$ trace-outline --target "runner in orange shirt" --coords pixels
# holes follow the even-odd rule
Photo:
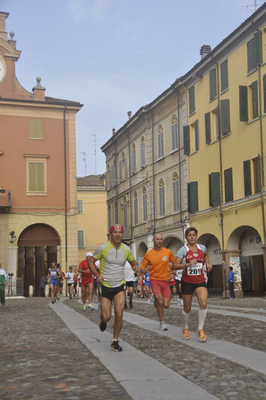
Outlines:
[[[157,232],[153,237],[154,248],[146,253],[143,259],[140,271],[141,273],[146,274],[148,271],[150,275],[150,281],[151,287],[153,291],[155,299],[155,304],[157,311],[159,317],[160,323],[159,329],[163,331],[168,331],[167,327],[164,321],[164,315],[163,308],[168,308],[170,304],[171,292],[169,287],[170,269],[169,262],[174,263],[175,257],[171,250],[163,247],[162,245],[163,241],[163,236]]]

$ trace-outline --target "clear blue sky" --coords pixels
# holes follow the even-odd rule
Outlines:
[[[24,88],[30,91],[35,84],[37,75],[42,78],[41,84],[45,87],[47,96],[82,102],[85,106],[77,115],[77,176],[85,176],[84,151],[86,155],[86,175],[105,172],[105,157],[100,148],[112,135],[112,128],[119,129],[128,119],[127,112],[131,110],[133,114],[142,106],[149,103],[173,83],[177,77],[184,75],[188,71],[200,60],[199,50],[204,43],[214,48],[254,12],[254,0],[97,0],[0,0],[0,11],[10,12],[6,24],[7,32],[14,31],[18,50],[22,51],[21,56],[16,65],[17,78]],[[97,168],[95,168],[95,138],[96,134],[96,146]],[[260,5],[265,1],[256,1]]]

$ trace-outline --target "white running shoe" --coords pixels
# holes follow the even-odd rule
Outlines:
[[[168,331],[168,329],[165,323],[166,322],[161,322],[159,328],[159,330],[164,331]]]
[[[147,303],[150,303],[150,299],[149,300],[148,298]]]

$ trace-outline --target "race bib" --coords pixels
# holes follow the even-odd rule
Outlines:
[[[193,266],[187,267],[187,274],[190,276],[196,276],[194,275],[198,276],[201,275],[203,266],[203,264],[199,263],[198,263]]]

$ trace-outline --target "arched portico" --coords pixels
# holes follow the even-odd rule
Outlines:
[[[265,291],[265,276],[263,254],[263,248],[261,238],[257,230],[250,226],[241,226],[234,230],[229,237],[226,256],[226,266],[232,266],[235,273],[235,285],[237,290],[243,290],[244,294],[253,295],[264,295]]]
[[[40,280],[43,275],[47,275],[48,268],[52,262],[57,262],[57,246],[60,246],[60,240],[58,235],[54,228],[46,224],[38,223],[29,226],[23,230],[18,239],[18,270],[17,274],[18,278],[24,277],[24,292],[25,296],[29,296],[29,286],[32,285],[34,289],[34,296],[41,296]]]

